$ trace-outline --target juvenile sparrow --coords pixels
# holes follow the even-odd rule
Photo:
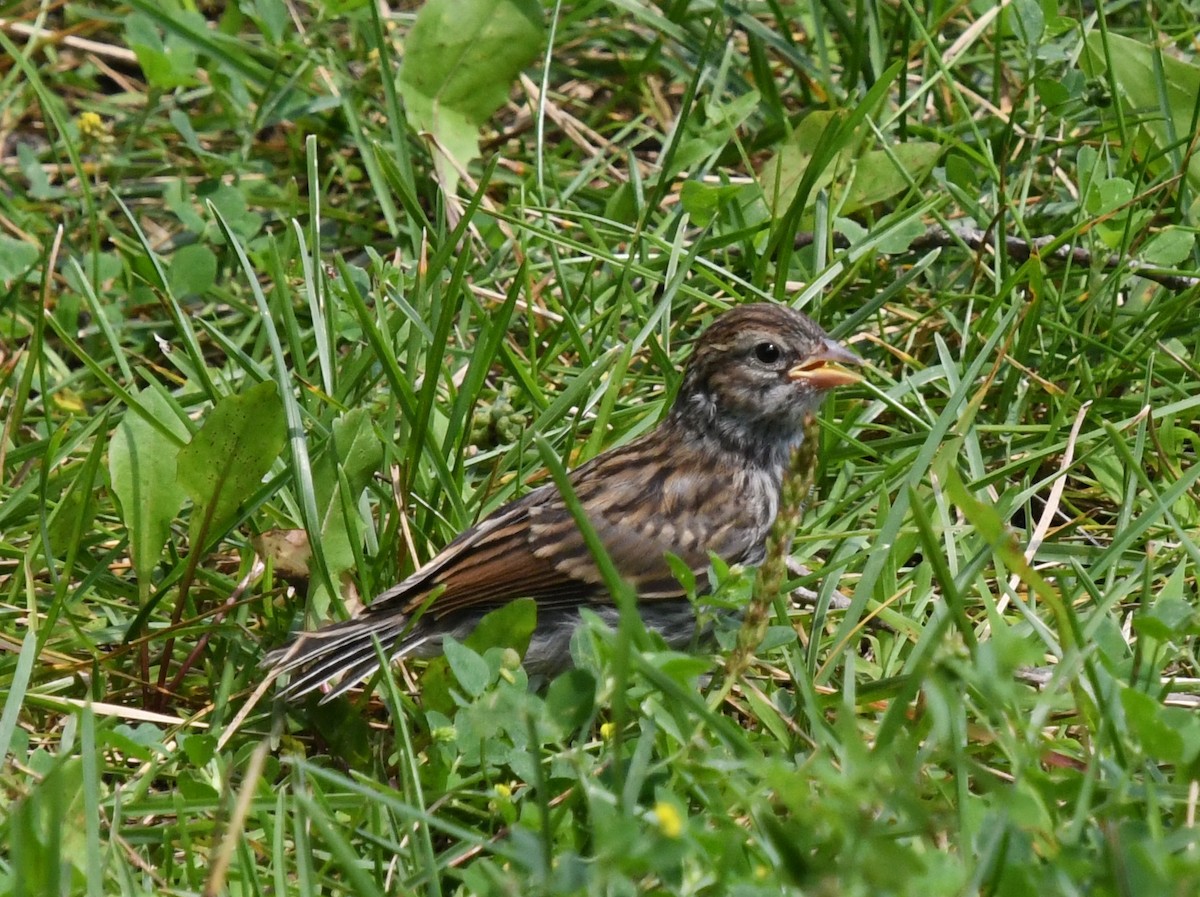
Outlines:
[[[779,490],[792,450],[801,442],[804,421],[830,388],[859,381],[860,376],[842,366],[862,363],[806,316],[785,306],[764,303],[738,306],[720,315],[697,341],[672,409],[654,431],[628,444],[608,450],[574,470],[568,479],[617,570],[636,590],[643,619],[672,645],[683,645],[693,636],[694,611],[664,557],[671,552],[705,580],[710,551],[730,563],[757,564],[764,556],[764,542],[778,510]],[[556,485],[552,482],[497,510],[458,536],[424,566],[382,594],[350,620],[298,635],[263,661],[275,674],[299,672],[283,690],[292,698],[308,693],[335,675],[342,676],[325,701],[345,691],[378,668],[373,635],[392,657],[427,657],[439,653],[443,634],[463,639],[486,612],[524,596],[536,600],[539,620],[524,659],[527,669],[553,672],[569,664],[569,639],[579,624],[579,609],[587,606],[612,625],[618,611]]]

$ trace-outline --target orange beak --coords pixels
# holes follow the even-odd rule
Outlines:
[[[856,354],[831,340],[825,340],[813,353],[787,371],[787,376],[794,381],[805,381],[815,389],[824,390],[839,386],[851,385],[862,380],[862,375],[845,367],[845,365],[861,366],[864,362]]]

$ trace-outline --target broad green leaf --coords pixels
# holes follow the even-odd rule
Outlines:
[[[940,143],[913,141],[898,144],[888,150],[871,150],[854,159],[856,145],[861,141],[856,136],[839,149],[813,183],[812,191],[829,188],[835,192],[835,204],[841,214],[848,214],[870,205],[888,200],[924,180],[929,174],[944,149]],[[775,215],[786,210],[812,162],[819,142],[826,131],[839,126],[843,114],[835,111],[817,111],[806,117],[775,156],[765,164],[758,179]]]
[[[891,199],[909,189],[912,184],[919,184],[927,177],[943,151],[943,145],[932,142],[911,141],[895,145],[887,151],[879,150],[867,152],[855,162],[853,178],[839,207],[841,214],[849,214],[865,207]]]
[[[266,36],[274,43],[279,43],[283,36],[291,31],[292,23],[289,17],[287,6],[280,0],[251,0],[246,6],[251,17],[255,21]]]
[[[1180,60],[1170,53],[1110,31],[1106,35],[1097,30],[1091,32],[1086,39],[1087,59],[1093,70],[1103,70],[1109,63],[1117,100],[1123,104],[1156,149],[1166,152],[1166,158],[1187,159],[1186,174],[1194,189],[1200,187],[1200,155],[1188,153],[1188,147],[1193,138],[1196,98],[1200,91],[1200,67]],[[1105,54],[1105,39],[1109,45]]]
[[[212,760],[216,753],[218,743],[216,737],[205,733],[190,733],[185,735],[181,734],[179,739],[190,763],[196,767],[203,767]]]
[[[1043,36],[1046,26],[1046,16],[1037,0],[1014,0],[1001,14],[998,25],[998,31],[1006,37],[1014,37],[1026,44],[1036,46]]]
[[[86,827],[83,794],[83,762],[79,756],[64,756],[61,762],[34,778],[35,783],[25,787],[18,800],[6,800],[5,827],[5,849],[12,860],[4,865],[19,875],[19,887],[4,892],[11,894],[49,894],[86,893],[85,882]]]
[[[65,482],[66,486],[49,517],[47,524],[48,545],[55,554],[67,558],[72,558],[79,547],[79,542],[91,531],[97,508],[97,485],[100,478],[99,468],[103,454],[103,444],[99,441],[95,441],[82,464],[61,471],[61,478],[55,475],[54,480]],[[60,430],[56,437],[64,431]]]
[[[1114,451],[1103,446],[1084,459],[1084,464],[1093,476],[1096,483],[1114,503],[1120,504],[1126,501],[1126,472],[1120,459]]]
[[[48,529],[49,543],[53,548],[56,555],[63,555],[72,535],[77,529],[85,534],[90,528],[96,511],[95,492],[91,490],[86,490],[72,482],[70,486],[63,494],[55,507]],[[84,524],[79,528],[80,517]]]
[[[763,167],[759,179],[764,195],[773,215],[779,215],[786,211],[810,164],[819,141],[827,129],[838,127],[844,112],[819,110],[811,113],[803,119],[777,153]],[[827,187],[832,181],[836,172],[850,159],[851,147],[841,148],[812,185],[812,193]]]
[[[453,193],[458,181],[457,168],[463,168],[478,156],[478,130],[507,99],[511,83],[520,72],[534,60],[544,44],[543,7],[534,0],[430,0],[421,9],[409,35],[400,75],[400,90],[413,128],[429,134],[434,143],[433,153],[439,180],[447,193]]]
[[[180,450],[178,457],[179,480],[195,505],[191,522],[191,538],[195,548],[202,542],[209,544],[232,524],[243,501],[259,487],[262,479],[285,445],[286,432],[283,406],[274,381],[264,381],[238,395],[228,396],[219,401],[189,444]]]
[[[1134,184],[1126,178],[1114,177],[1095,181],[1091,183],[1090,188],[1085,199],[1085,210],[1092,215],[1100,215],[1115,211],[1132,201],[1134,194]]]
[[[1181,562],[1157,591],[1153,603],[1134,616],[1133,621],[1134,630],[1146,640],[1165,642],[1173,640],[1183,641],[1200,633],[1200,614],[1186,596],[1187,564]],[[1145,652],[1150,646],[1144,641],[1142,647]]]
[[[919,238],[925,234],[925,228],[920,219],[913,217],[903,219],[898,223],[883,230],[876,244],[879,252],[885,254],[900,254],[908,251],[909,247]]]
[[[193,201],[193,196],[190,186],[181,179],[170,180],[164,185],[162,195],[164,205],[174,213],[179,219],[184,228],[198,234],[202,233],[205,228],[205,220],[197,211]]]
[[[153,570],[158,561],[169,534],[170,523],[177,515],[187,495],[177,477],[177,456],[190,433],[164,395],[154,389],[145,389],[135,394],[141,406],[165,429],[176,436],[175,441],[144,417],[135,408],[131,408],[115,431],[109,446],[109,472],[121,515],[129,534],[129,542],[135,575],[141,587],[148,588]]]
[[[21,142],[16,145],[18,166],[27,183],[25,193],[29,199],[43,201],[61,197],[64,191],[60,186],[52,185],[48,174],[36,152],[28,143]],[[15,241],[22,245],[32,246],[24,241]],[[0,240],[11,241],[9,237],[0,237]],[[4,254],[0,252],[0,258],[4,258]]]
[[[961,153],[951,152],[945,160],[945,172],[947,181],[963,190],[972,191],[978,190],[983,174],[978,166],[970,159]]]
[[[1184,638],[1194,636],[1199,628],[1196,611],[1189,602],[1179,599],[1164,599],[1159,597],[1151,608],[1145,612],[1134,617],[1133,622],[1134,630],[1146,639],[1151,639],[1161,642],[1166,642],[1175,638]]]

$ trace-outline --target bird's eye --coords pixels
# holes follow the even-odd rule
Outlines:
[[[771,342],[760,342],[754,348],[754,355],[757,360],[764,364],[771,365],[777,363],[781,357],[781,351],[775,343]]]

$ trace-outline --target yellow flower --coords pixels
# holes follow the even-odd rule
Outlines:
[[[86,140],[101,144],[110,144],[113,140],[109,125],[96,112],[83,112],[77,117],[76,122],[81,137]]]
[[[109,144],[113,142],[113,134],[106,122],[95,113],[80,113],[75,126],[79,128],[79,136],[91,143],[104,144]]]
[[[600,735],[603,740],[610,740],[615,732],[615,724],[611,722],[606,722],[600,725]]]
[[[681,836],[683,829],[683,820],[677,808],[672,804],[665,801],[660,801],[655,804],[654,813],[660,830],[667,838],[676,839]]]

